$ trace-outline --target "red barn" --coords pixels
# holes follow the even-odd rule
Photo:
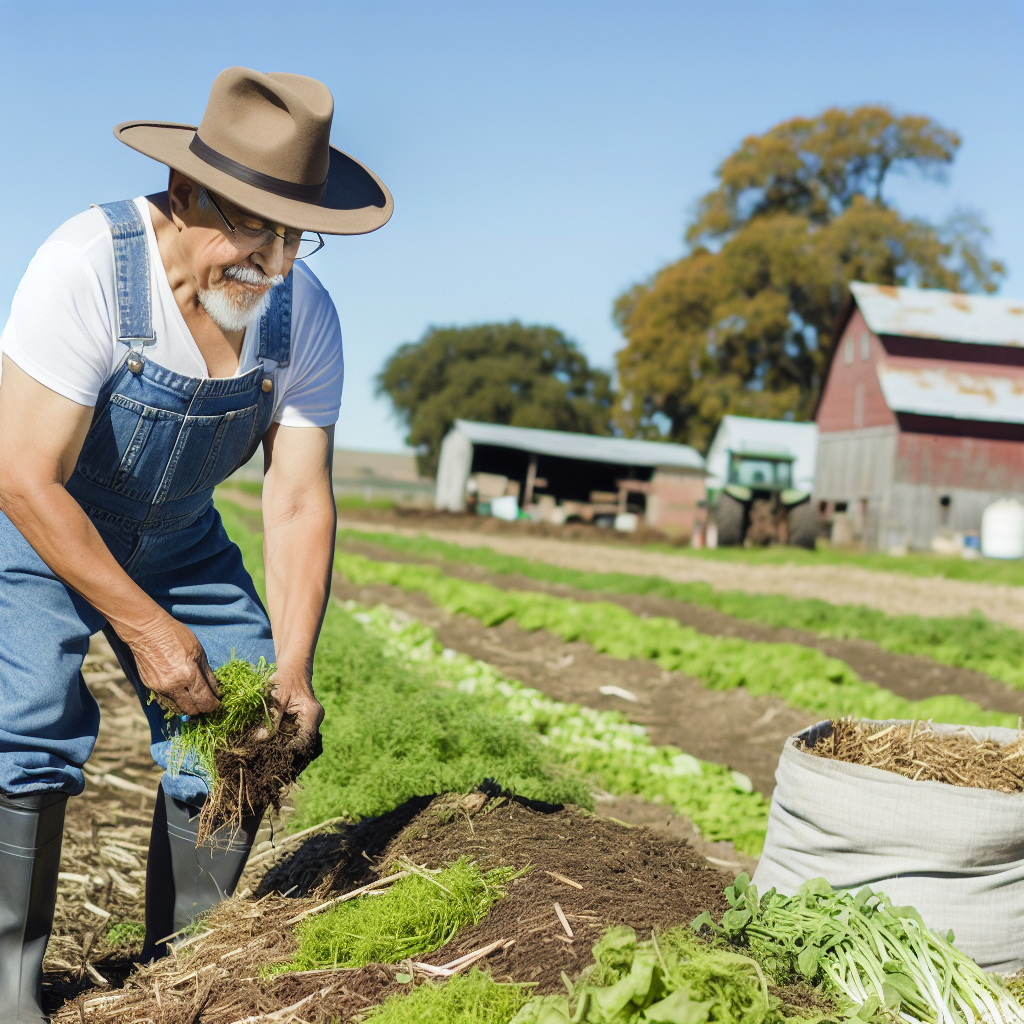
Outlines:
[[[867,549],[884,549],[899,545],[926,549],[942,533],[978,531],[983,507],[1001,496],[1024,496],[1024,300],[855,283],[835,326],[831,355],[815,417],[820,433],[815,494],[830,510],[845,511]]]

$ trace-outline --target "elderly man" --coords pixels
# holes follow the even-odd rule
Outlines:
[[[211,711],[220,703],[213,670],[232,656],[277,662],[273,694],[278,715],[291,722],[300,757],[313,756],[323,712],[311,689],[313,654],[328,594],[335,527],[330,461],[344,375],[340,329],[333,301],[301,260],[324,244],[322,234],[359,234],[382,227],[394,209],[390,194],[372,172],[328,143],[334,102],[326,86],[303,76],[230,68],[216,79],[200,126],[133,120],[113,129],[118,140],[170,167],[167,192],[93,208],[62,225],[39,249],[20,284],[3,336],[0,387],[0,1021],[40,1022],[41,963],[52,923],[65,803],[84,788],[83,770],[97,734],[98,710],[80,675],[90,636],[102,628],[140,696],[152,727],[153,755],[166,768],[170,732],[153,693],[188,715]],[[203,778],[186,772],[164,777],[154,817],[146,879],[146,959],[166,952],[165,938],[234,889],[259,822],[254,816],[223,846],[195,849],[196,817],[207,793]],[[265,465],[263,500],[268,616],[212,504],[212,489],[252,456],[262,441]]]

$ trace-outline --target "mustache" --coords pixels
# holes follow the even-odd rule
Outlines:
[[[239,265],[234,265],[224,268],[223,273],[224,277],[251,286],[270,288],[282,284],[285,278],[281,275],[268,276],[254,267]]]

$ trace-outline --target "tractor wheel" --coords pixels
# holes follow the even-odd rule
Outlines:
[[[742,544],[745,530],[746,508],[744,504],[727,493],[723,492],[719,497],[718,502],[714,510],[714,516],[718,531],[718,546],[738,546]]]
[[[787,512],[788,544],[814,550],[819,529],[819,519],[817,510],[812,502],[808,500],[791,507]]]

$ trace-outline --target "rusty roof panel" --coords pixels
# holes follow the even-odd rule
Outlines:
[[[887,405],[894,411],[967,420],[1024,423],[1024,372],[1008,368],[998,373],[966,371],[962,363],[900,359],[891,359],[877,363],[877,374]]]
[[[871,331],[877,334],[937,339],[967,343],[1024,347],[1024,300],[954,293],[940,290],[904,288],[853,282],[849,287]]]

